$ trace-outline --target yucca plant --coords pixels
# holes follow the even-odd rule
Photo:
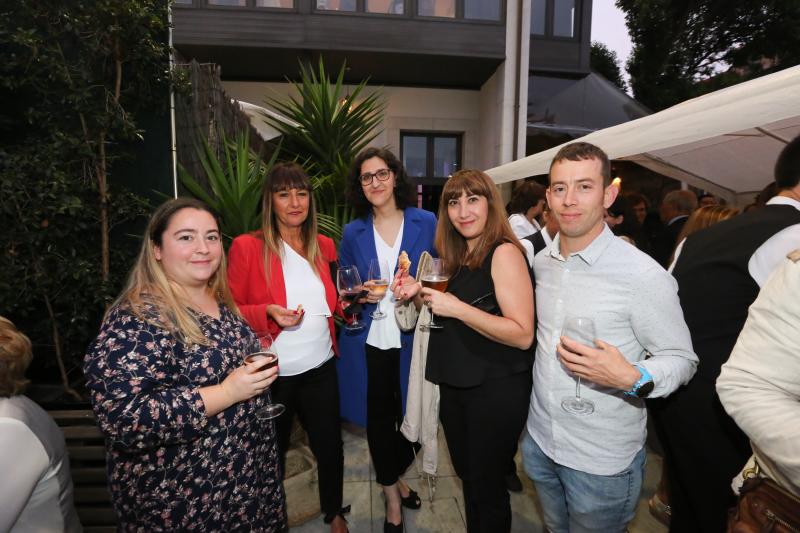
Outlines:
[[[268,160],[264,161],[261,156],[250,148],[248,136],[244,133],[237,135],[235,141],[230,141],[223,135],[221,140],[222,148],[222,158],[218,158],[212,146],[203,138],[196,147],[210,191],[205,188],[180,165],[179,176],[181,182],[192,195],[208,204],[220,217],[221,230],[227,245],[236,236],[256,230],[261,227],[261,202],[264,180],[277,159],[280,149],[280,144]],[[334,215],[318,212],[318,221],[320,232],[332,238],[337,244],[341,238],[344,219],[340,209],[334,209]],[[329,189],[329,178],[325,176],[314,176],[312,180],[316,202],[324,201]]]
[[[324,63],[320,57],[317,72],[308,64],[300,63],[300,82],[288,81],[299,94],[299,99],[291,96],[287,100],[277,96],[267,96],[265,103],[290,121],[283,121],[266,114],[262,115],[266,121],[283,135],[284,149],[302,159],[311,159],[322,174],[332,176],[336,182],[344,178],[344,174],[355,156],[368,145],[380,132],[377,128],[381,122],[385,105],[380,92],[374,92],[359,100],[366,87],[368,79],[363,81],[345,94],[343,83],[346,66],[342,65],[335,81],[331,80],[325,70]]]
[[[250,148],[247,133],[239,133],[234,141],[229,141],[223,133],[221,140],[221,157],[218,158],[213,147],[203,138],[196,146],[199,159],[204,170],[210,191],[205,188],[180,165],[179,176],[181,182],[192,195],[208,204],[220,217],[221,231],[227,242],[239,235],[261,228],[260,204],[265,177],[278,157],[279,149],[275,150],[269,159],[265,161],[261,156]]]

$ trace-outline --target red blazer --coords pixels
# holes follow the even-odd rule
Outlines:
[[[255,332],[268,332],[275,338],[283,329],[273,320],[267,316],[266,309],[269,304],[277,304],[286,308],[287,302],[286,291],[281,261],[274,253],[270,255],[270,264],[271,278],[267,284],[264,266],[264,242],[257,232],[238,236],[233,241],[228,253],[228,281],[234,300],[245,319]],[[335,285],[331,277],[329,263],[337,260],[335,245],[330,238],[318,234],[317,238],[322,254],[322,258],[317,265],[325,290],[327,303],[332,314],[341,314]],[[334,321],[332,315],[328,320],[334,351],[338,353]]]

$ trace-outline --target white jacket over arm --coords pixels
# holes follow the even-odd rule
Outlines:
[[[717,391],[725,409],[750,439],[756,459],[765,474],[795,495],[800,495],[800,251],[794,251],[771,276],[750,308],[748,318],[729,359],[723,367],[717,382]]]

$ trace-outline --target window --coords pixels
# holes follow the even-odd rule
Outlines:
[[[228,6],[246,6],[246,0],[208,0],[209,5]]]
[[[321,10],[356,12],[356,0],[316,0],[316,9]]]
[[[257,7],[283,8],[287,8],[289,9],[294,8],[294,0],[256,0],[255,5]]]
[[[405,0],[366,0],[365,8],[366,12],[371,13],[394,14],[404,14],[404,8]]]
[[[418,16],[455,18],[456,14],[456,0],[418,0]]]
[[[464,19],[500,21],[501,19],[501,0],[465,0],[464,7]]]
[[[436,212],[438,208],[439,197],[445,181],[452,174],[461,168],[461,134],[417,132],[401,132],[401,151],[400,156],[407,174],[411,180],[417,184],[418,206]]]
[[[538,36],[569,38],[578,38],[578,16],[577,12],[580,7],[580,0],[532,0],[531,9],[531,35]]]

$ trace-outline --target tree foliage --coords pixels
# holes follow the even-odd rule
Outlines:
[[[592,42],[590,53],[590,68],[603,76],[623,91],[627,91],[627,85],[622,75],[619,59],[615,51],[608,48],[605,44],[598,42]]]
[[[654,110],[660,110],[697,95],[800,63],[800,3],[796,0],[767,0],[761,3],[744,0],[617,0],[616,5],[624,12],[633,44],[633,50],[627,66],[635,98]],[[724,76],[716,75],[730,69]]]
[[[2,267],[0,277],[0,312],[14,320],[33,340],[37,356],[55,354],[66,386],[98,324],[106,306],[130,266],[133,250],[109,245],[112,228],[140,215],[146,208],[142,200],[113,182],[113,168],[128,155],[144,134],[137,126],[137,114],[165,104],[169,81],[167,3],[160,0],[74,0],[22,0],[4,3],[0,11],[0,96],[5,104],[0,112],[0,210]]]

